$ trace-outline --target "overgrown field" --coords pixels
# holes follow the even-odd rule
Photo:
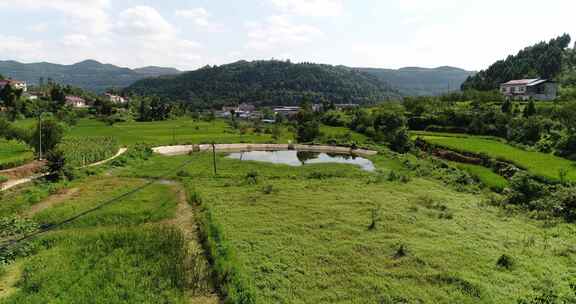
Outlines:
[[[212,243],[216,269],[221,272],[219,280],[233,299],[253,300],[257,303],[515,303],[519,300],[531,301],[547,297],[567,299],[575,293],[571,288],[576,270],[574,245],[576,228],[569,224],[544,222],[530,219],[523,214],[492,205],[491,200],[481,194],[457,192],[437,181],[416,177],[409,179],[379,179],[352,166],[329,164],[293,167],[232,160],[220,157],[218,161],[218,178],[213,178],[211,157],[207,154],[195,154],[189,168],[176,174],[184,179],[194,202],[202,206],[203,229]],[[155,156],[151,161],[122,172],[128,176],[155,176],[189,157],[164,158]],[[404,160],[378,156],[373,159],[387,177],[391,168],[401,176],[409,170],[401,170]]]
[[[160,182],[143,189],[135,194],[118,200],[103,208],[97,209],[38,238],[26,247],[29,257],[19,258],[15,264],[5,268],[0,267],[0,303],[189,303],[190,299],[200,303],[216,303],[217,298],[211,295],[211,285],[201,252],[195,240],[189,239],[184,231],[195,227],[180,227],[177,210],[182,202],[177,183]],[[147,181],[138,179],[97,176],[62,185],[45,198],[34,200],[30,192],[12,193],[7,201],[12,208],[1,208],[0,219],[17,215],[32,219],[42,227],[60,223],[87,210],[91,210],[111,198],[118,197],[130,190],[144,185]],[[184,214],[190,218],[194,214]]]
[[[7,140],[0,138],[0,170],[6,169],[22,165],[34,159],[34,154],[32,150],[29,146],[24,143],[12,140]]]
[[[566,171],[566,178],[571,181],[576,181],[576,170],[575,163],[569,160],[549,154],[532,151],[527,151],[507,144],[499,141],[478,137],[466,135],[461,136],[449,135],[445,136],[436,132],[428,136],[425,132],[418,132],[419,136],[427,142],[453,150],[457,151],[474,153],[479,154],[485,154],[491,157],[509,162],[529,171],[533,174],[554,180],[559,180],[562,171]]]

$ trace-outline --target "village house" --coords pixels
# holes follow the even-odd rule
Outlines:
[[[105,94],[107,98],[110,102],[111,102],[115,104],[124,104],[128,102],[129,101],[125,98],[124,97],[112,94],[107,93]]]
[[[27,92],[27,84],[25,81],[21,81],[9,79],[5,80],[0,80],[0,90],[4,88],[6,85],[10,85],[13,89],[20,90],[24,91],[22,92]]]
[[[70,106],[74,108],[86,108],[88,107],[86,102],[85,99],[82,98],[77,96],[66,96],[66,105]]]
[[[531,99],[540,100],[556,100],[558,88],[556,83],[552,81],[544,79],[522,79],[520,80],[512,80],[500,85],[500,91],[506,98],[510,99],[527,100]]]

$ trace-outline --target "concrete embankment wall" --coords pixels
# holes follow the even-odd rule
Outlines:
[[[290,150],[316,152],[346,154],[352,154],[360,156],[372,156],[379,153],[376,151],[361,149],[353,149],[348,147],[313,145],[283,144],[216,144],[214,149],[218,152],[231,152],[254,151],[279,151]],[[202,144],[200,145],[191,145],[169,146],[159,147],[153,148],[154,152],[160,154],[169,156],[184,155],[193,152],[203,152],[212,151],[212,144]]]

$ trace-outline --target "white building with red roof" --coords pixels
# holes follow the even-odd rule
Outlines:
[[[77,96],[66,96],[66,105],[76,108],[87,108],[88,106],[85,99],[82,98]]]

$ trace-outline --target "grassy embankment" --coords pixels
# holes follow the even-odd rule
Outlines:
[[[0,303],[50,303],[56,301],[60,303],[170,303],[189,303],[190,298],[198,303],[216,303],[216,298],[210,294],[211,289],[205,264],[196,240],[186,238],[183,229],[194,231],[194,227],[180,227],[179,216],[194,216],[179,211],[182,203],[177,185],[161,183],[154,185],[65,225],[33,242],[32,255],[26,258],[19,258],[16,263],[0,271],[0,289],[7,291],[0,293]],[[65,189],[53,189],[52,195],[44,199],[34,200],[34,196],[27,190],[11,193],[0,210],[0,217],[19,215],[30,218],[42,225],[57,223],[100,204],[103,200],[117,196],[144,184],[146,180],[114,177],[90,177],[67,184]]]
[[[26,144],[16,141],[12,140],[10,141],[0,138],[0,170],[15,167],[21,165],[34,159],[34,154],[31,148],[29,148]]]
[[[509,162],[536,175],[553,180],[559,180],[562,169],[566,171],[566,178],[570,181],[576,181],[576,170],[575,163],[569,160],[549,154],[539,152],[523,150],[500,141],[495,140],[484,137],[480,137],[458,134],[460,135],[438,133],[416,132],[421,138],[430,143],[453,150],[463,152],[469,152],[479,154],[485,154],[493,158]]]
[[[532,299],[548,289],[561,296],[572,294],[569,285],[576,270],[573,262],[576,257],[572,244],[576,240],[573,225],[561,224],[546,229],[544,223],[519,214],[507,213],[500,208],[487,204],[481,195],[456,192],[435,181],[417,177],[406,183],[379,181],[374,182],[373,175],[348,165],[325,164],[296,167],[230,160],[222,157],[218,158],[219,175],[214,179],[209,154],[194,154],[191,166],[181,173],[189,190],[203,209],[204,230],[210,234],[217,269],[228,275],[220,277],[221,283],[228,284],[234,298],[254,298],[257,303],[515,303],[519,298]],[[122,172],[128,176],[156,176],[165,169],[189,157],[155,157],[149,162]],[[401,161],[378,156],[373,158],[380,170],[402,169]]]

